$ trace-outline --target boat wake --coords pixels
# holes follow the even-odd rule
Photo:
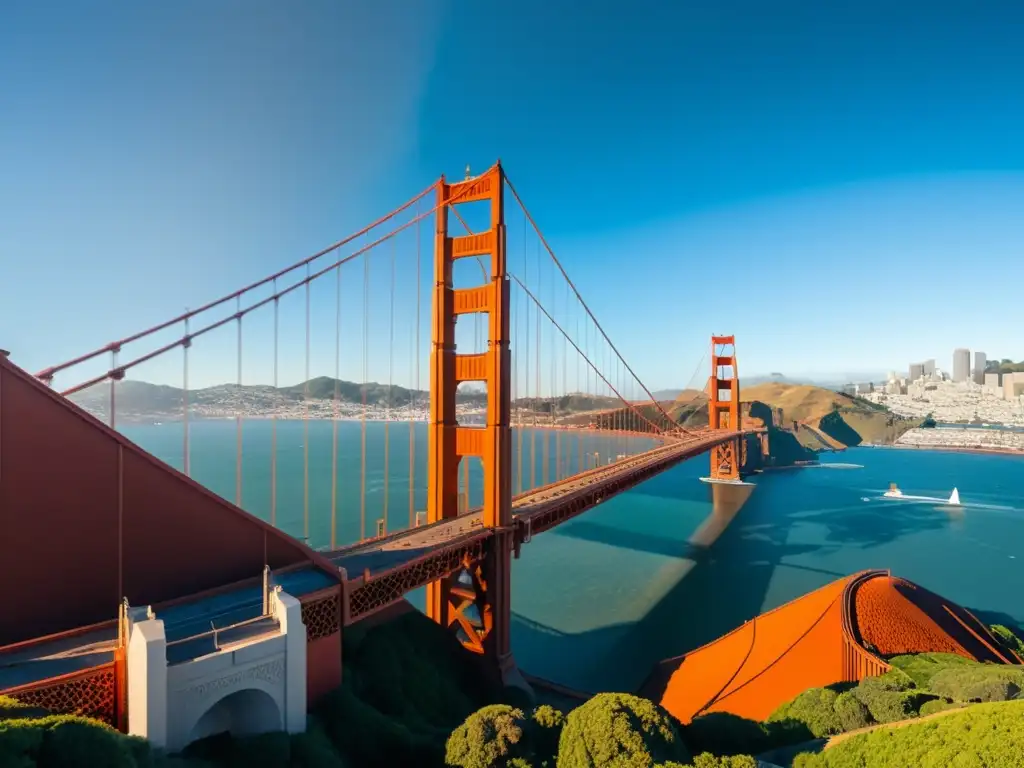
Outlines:
[[[864,465],[848,463],[840,463],[822,463],[815,465],[810,465],[818,468],[837,469],[863,469]]]

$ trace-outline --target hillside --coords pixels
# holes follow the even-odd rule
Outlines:
[[[807,385],[793,385],[770,382],[743,389],[741,393],[743,402],[756,400],[782,410],[783,425],[793,430],[802,445],[814,451],[838,449],[863,443],[890,444],[905,432],[919,424],[918,420],[904,419],[896,416],[880,405],[855,397],[824,388]]]
[[[317,377],[306,382],[282,387],[226,384],[187,391],[187,399],[190,415],[197,418],[223,418],[238,415],[257,418],[273,415],[285,418],[297,418],[307,414],[314,418],[329,418],[336,412],[343,417],[361,414],[364,406],[374,419],[389,409],[422,412],[428,408],[430,392],[374,382],[364,384],[327,377]],[[180,388],[131,380],[117,382],[115,396],[118,419],[126,421],[164,420],[171,421],[181,418],[186,402],[186,392]],[[621,402],[614,398],[574,393],[553,399],[521,398],[512,403],[519,420],[545,422],[576,413],[607,411]],[[72,395],[68,398],[102,420],[107,420],[110,398],[109,384],[102,384]],[[457,392],[456,401],[461,412],[479,410],[486,406],[486,392],[464,387]]]

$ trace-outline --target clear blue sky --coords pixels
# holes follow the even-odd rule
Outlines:
[[[981,348],[992,356],[1024,358],[1018,303],[1024,274],[1024,4],[1005,3],[605,2],[557,6],[544,0],[509,3],[404,1],[279,3],[273,0],[59,3],[6,3],[0,14],[0,343],[20,365],[36,371],[232,290],[343,236],[420,190],[442,172],[458,177],[467,163],[480,171],[499,156],[592,307],[640,375],[654,388],[686,384],[713,330],[738,335],[741,372],[795,375],[882,371],[932,356],[947,368],[954,346]],[[193,374],[203,382],[230,377],[230,355]],[[302,379],[294,354],[281,379]]]

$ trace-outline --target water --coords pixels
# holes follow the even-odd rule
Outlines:
[[[688,461],[535,539],[524,548],[513,569],[513,650],[522,669],[583,690],[635,690],[657,661],[707,643],[750,618],[842,576],[866,568],[888,568],[977,612],[983,620],[1024,624],[1024,463],[1024,458],[860,447],[847,451],[831,465],[761,475],[747,505],[710,549],[692,547],[687,541],[711,512],[710,489],[698,479],[708,471],[706,456]],[[193,426],[192,475],[229,498],[235,497],[235,425],[209,421]],[[278,425],[278,524],[294,536],[303,534],[303,424],[291,422]],[[331,423],[310,422],[310,540],[315,546],[326,542],[330,530]],[[361,434],[359,423],[340,424],[338,529],[349,542],[359,533]],[[245,422],[243,505],[263,518],[269,514],[269,423]],[[390,425],[390,505],[393,528],[408,523],[409,425]],[[368,425],[367,518],[371,527],[383,500],[383,424]],[[181,429],[169,426],[125,428],[125,433],[172,464],[181,465]],[[934,502],[893,501],[880,497],[892,481],[910,495],[945,499],[957,485],[963,506],[954,509]],[[424,509],[426,448],[425,427],[416,426],[416,509]],[[630,446],[629,439],[588,436],[584,452],[599,451],[604,459]],[[563,460],[575,472],[579,447],[563,434]],[[534,433],[536,483],[542,480],[541,432]],[[530,432],[525,432],[522,474],[528,486]],[[478,467],[469,482],[474,504],[481,486]],[[554,442],[549,432],[549,481],[555,473]],[[422,608],[422,591],[409,597]]]

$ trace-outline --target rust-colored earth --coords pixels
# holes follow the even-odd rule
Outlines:
[[[764,720],[780,705],[808,688],[861,679],[890,669],[883,657],[906,653],[935,652],[955,653],[973,660],[1001,663],[1022,663],[1020,659],[1002,648],[985,625],[967,610],[904,579],[893,577],[885,571],[867,571],[843,578],[759,616],[721,638],[688,654],[661,662],[641,689],[640,694],[657,701],[684,724],[702,714],[722,711],[755,720]]]

